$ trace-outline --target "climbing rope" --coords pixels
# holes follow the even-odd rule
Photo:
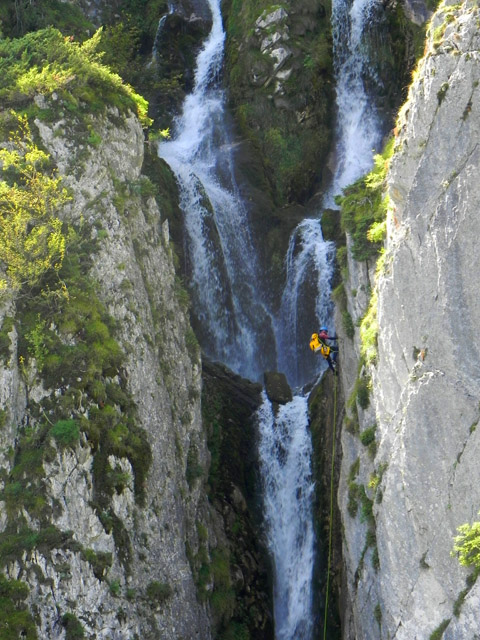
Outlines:
[[[337,398],[337,374],[334,377],[334,401],[333,424],[332,454],[331,463],[330,497],[330,511],[329,534],[328,552],[327,573],[327,577],[325,599],[324,628],[323,640],[326,640],[327,635],[327,621],[329,594],[330,572],[331,566],[332,544],[333,520],[334,490],[334,466],[336,442],[336,420]]]

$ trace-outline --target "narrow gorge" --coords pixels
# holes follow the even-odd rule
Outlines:
[[[480,360],[474,334],[480,315],[476,286],[480,53],[477,2],[294,0],[276,5],[248,0],[77,0],[17,0],[0,8],[0,638],[142,640],[468,640],[480,638],[478,575],[480,568],[478,441]],[[310,335],[322,326],[338,336],[337,376],[309,347]]]

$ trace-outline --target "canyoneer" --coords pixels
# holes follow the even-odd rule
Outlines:
[[[319,353],[324,357],[333,373],[336,374],[336,360],[338,353],[338,346],[331,344],[332,341],[336,341],[338,340],[337,336],[329,335],[327,327],[321,327],[318,333],[313,333],[309,345],[311,349],[314,353]]]

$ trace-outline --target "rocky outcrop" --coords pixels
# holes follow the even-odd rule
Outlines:
[[[82,433],[77,444],[65,447],[54,439],[38,470],[44,490],[43,501],[51,511],[47,529],[32,505],[26,501],[22,517],[33,534],[32,541],[14,538],[22,552],[6,552],[9,521],[3,520],[2,555],[7,578],[25,581],[31,591],[26,601],[36,612],[35,622],[40,638],[63,638],[69,624],[80,624],[86,637],[126,639],[135,636],[145,638],[211,637],[207,606],[199,602],[190,555],[199,549],[201,527],[209,528],[209,512],[203,487],[208,458],[200,411],[201,370],[198,347],[186,317],[184,301],[176,279],[167,228],[146,181],[141,174],[144,140],[139,120],[110,111],[107,116],[95,118],[96,144],[64,137],[68,121],[59,121],[54,128],[37,121],[37,129],[73,196],[64,219],[87,232],[92,253],[92,275],[98,283],[96,292],[115,322],[115,337],[125,356],[120,374],[136,408],[137,424],[147,435],[150,454],[145,453],[145,472],[152,457],[141,505],[134,491],[132,466],[127,457],[113,455],[102,463],[91,432]],[[23,477],[34,469],[24,470],[19,442],[25,447],[27,430],[43,423],[37,411],[48,420],[70,390],[59,380],[47,385],[35,369],[34,361],[22,368],[15,327],[2,354],[0,381],[4,428],[0,435],[3,454],[3,498],[8,508],[12,473],[21,487]],[[106,399],[82,409],[87,397],[80,387],[76,395],[80,408],[71,408],[80,425],[103,410]],[[98,483],[108,479],[93,477],[100,465],[118,479],[109,504]],[[22,323],[13,306],[2,309],[2,319],[10,314],[16,323]],[[218,545],[211,528],[210,549]],[[117,429],[117,445],[127,436]],[[125,405],[127,396],[120,396],[115,402]],[[104,381],[114,387],[116,378]],[[79,367],[77,381],[84,375]]]
[[[263,9],[251,2],[244,3],[240,11],[231,1],[223,6],[227,34],[226,55],[227,82],[229,87],[229,96],[241,134],[256,146],[256,154],[262,164],[261,177],[267,180],[267,188],[277,206],[289,203],[304,202],[313,192],[319,179],[330,142],[330,121],[332,113],[331,54],[330,29],[327,6],[323,3],[314,4],[298,0],[290,5],[276,5]],[[252,182],[256,184],[260,181],[257,175]]]
[[[476,245],[480,193],[477,177],[480,159],[477,134],[480,123],[478,6],[470,1],[459,5],[442,4],[430,24],[426,54],[415,73],[407,101],[398,117],[395,149],[389,172],[390,205],[385,261],[377,281],[378,303],[378,363],[364,370],[371,378],[371,397],[355,395],[359,433],[350,419],[342,436],[343,462],[339,498],[345,530],[344,550],[352,608],[343,637],[370,640],[375,638],[403,640],[437,638],[448,640],[477,637],[480,588],[451,554],[457,526],[477,519],[480,503],[478,460],[480,441],[478,433],[479,362],[475,334],[480,322],[476,274],[480,267]],[[345,387],[352,390],[354,383],[343,366]]]
[[[210,499],[219,517],[227,537],[224,543],[229,551],[231,586],[235,595],[235,603],[232,613],[233,622],[230,632],[237,626],[236,633],[240,634],[240,629],[253,640],[270,640],[274,637],[269,569],[266,550],[262,542],[263,521],[258,502],[259,488],[258,463],[256,447],[251,445],[257,440],[255,413],[262,401],[261,385],[248,381],[233,373],[219,363],[213,363],[203,359],[203,418],[212,457],[208,482]]]
[[[264,372],[264,382],[266,393],[271,402],[278,406],[278,404],[286,404],[292,400],[292,393],[287,381],[285,374],[277,372]]]

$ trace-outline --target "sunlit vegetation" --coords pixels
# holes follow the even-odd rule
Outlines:
[[[101,55],[98,51],[101,39],[101,30],[97,31],[91,38],[81,43],[53,28],[49,27],[26,35],[15,40],[0,40],[0,98],[3,104],[18,109],[24,109],[46,120],[60,120],[66,113],[84,120],[88,114],[104,112],[107,107],[115,107],[122,113],[132,111],[137,114],[144,126],[148,126],[151,122],[147,115],[148,105],[145,99],[138,94],[117,75],[101,62]],[[32,102],[33,96],[42,95],[47,99],[46,107],[41,107]]]
[[[476,521],[471,524],[466,523],[457,528],[458,535],[454,538],[454,545],[452,555],[457,556],[461,565],[468,567],[473,567],[480,572],[480,522]]]
[[[120,559],[126,567],[132,553],[126,529],[111,507],[111,496],[132,485],[137,503],[143,504],[146,479],[152,457],[146,434],[137,424],[135,404],[127,390],[122,365],[125,357],[114,336],[116,325],[97,296],[97,285],[89,273],[99,240],[92,239],[91,227],[80,220],[76,226],[61,221],[61,210],[70,198],[55,173],[51,158],[35,145],[26,116],[15,116],[11,121],[15,128],[8,147],[0,151],[5,179],[1,183],[2,210],[0,223],[0,244],[2,248],[3,295],[16,295],[16,315],[5,318],[0,331],[0,355],[7,362],[15,355],[27,393],[41,381],[49,393],[38,403],[28,399],[29,423],[16,427],[17,435],[10,474],[2,473],[2,498],[8,523],[0,536],[0,565],[22,558],[36,549],[47,555],[54,547],[82,551],[69,532],[61,531],[50,524],[54,510],[62,508],[45,493],[45,465],[54,463],[58,454],[86,444],[93,453],[93,499],[91,503],[106,531],[113,534]],[[98,554],[85,549],[84,556],[100,580],[112,562],[110,554]],[[129,461],[133,478],[121,467],[112,463],[112,456]],[[79,637],[79,628],[71,620],[65,628],[69,638]],[[17,333],[16,354],[12,352],[10,333]]]
[[[341,216],[342,228],[349,233],[353,241],[351,252],[353,257],[358,261],[365,261],[377,258],[386,229],[385,223],[389,202],[388,197],[385,193],[385,180],[390,160],[393,154],[394,138],[390,138],[382,154],[377,154],[374,159],[374,167],[370,172],[345,189],[342,196],[337,197],[337,202],[341,207]]]
[[[0,290],[15,289],[36,284],[47,270],[53,269],[57,271],[61,268],[65,252],[68,232],[65,226],[58,217],[58,212],[70,198],[66,189],[61,186],[61,180],[50,165],[49,156],[34,144],[27,118],[14,114],[19,127],[10,135],[10,148],[0,150],[0,163],[2,164],[3,176],[0,182],[0,260],[5,270],[6,278],[0,278]]]

